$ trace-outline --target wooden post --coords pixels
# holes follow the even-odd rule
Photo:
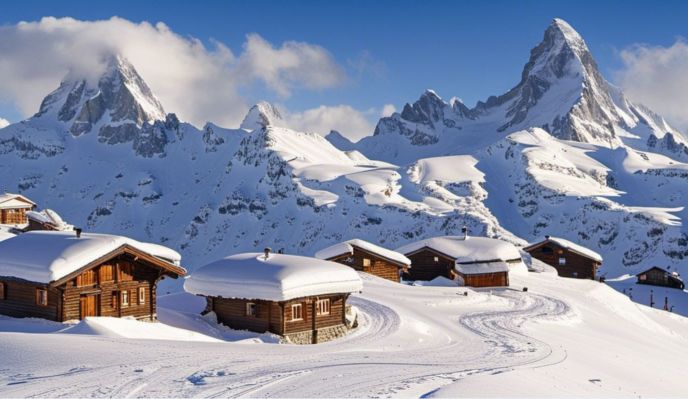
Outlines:
[[[318,341],[317,333],[316,314],[316,309],[317,303],[319,298],[317,296],[314,301],[313,299],[312,302],[311,306],[312,312],[312,343],[317,345]]]

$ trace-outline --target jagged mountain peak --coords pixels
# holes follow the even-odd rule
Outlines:
[[[239,128],[251,131],[269,126],[276,126],[281,124],[282,118],[281,114],[275,106],[265,101],[261,101],[251,107],[241,124]]]
[[[145,123],[151,123],[157,120],[165,120],[165,112],[160,102],[130,62],[122,56],[114,54],[103,57],[103,68],[101,73],[95,77],[70,71],[62,81],[59,87],[44,99],[39,110],[34,119],[56,120],[63,123],[68,131],[74,136],[80,136],[97,128],[100,142],[117,143],[130,141],[134,138],[136,130],[140,129]]]

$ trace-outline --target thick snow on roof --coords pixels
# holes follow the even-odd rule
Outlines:
[[[26,212],[27,218],[44,224],[48,224],[52,226],[57,230],[68,231],[73,231],[74,226],[65,222],[58,213],[50,209],[46,209],[40,212],[36,211],[30,211]]]
[[[0,242],[0,276],[10,276],[41,283],[48,283],[62,278],[126,244],[148,254],[173,263],[178,263],[181,258],[179,254],[168,248],[156,244],[142,243],[132,239],[120,236],[100,234],[82,233],[81,237],[77,238],[74,232],[34,231],[19,235],[11,239]]]
[[[465,275],[481,274],[490,273],[507,272],[509,271],[509,267],[506,262],[500,261],[496,261],[498,262],[480,263],[463,264],[457,263],[455,265],[455,269],[459,272]]]
[[[8,193],[2,193],[0,196],[0,207],[13,207],[22,206],[20,207],[35,205],[35,203],[26,197],[20,194]]]
[[[398,252],[384,248],[366,241],[359,239],[352,239],[323,249],[315,253],[315,257],[321,259],[328,259],[345,254],[353,254],[354,246],[369,252],[407,266],[411,265],[411,261],[404,255]]]
[[[397,248],[397,251],[404,254],[408,254],[427,247],[451,257],[458,263],[487,261],[492,260],[507,260],[520,259],[520,254],[517,248],[511,243],[497,239],[482,237],[474,237],[470,236],[466,239],[462,236],[441,236],[422,240]]]
[[[357,292],[362,290],[362,283],[358,273],[351,268],[337,263],[308,257],[279,254],[272,254],[266,259],[263,253],[243,253],[220,259],[196,270],[185,280],[184,289],[192,294],[230,298],[258,299],[280,301],[316,295]]]
[[[602,263],[603,259],[601,255],[594,251],[565,239],[557,237],[550,237],[546,241],[552,242],[564,248],[578,253],[582,255],[590,258],[598,262]],[[534,243],[530,246],[535,245]]]

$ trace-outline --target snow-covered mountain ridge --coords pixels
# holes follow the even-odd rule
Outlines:
[[[429,90],[415,104],[407,104],[401,112],[380,120],[374,135],[354,144],[334,132],[327,137],[288,129],[274,106],[261,102],[251,109],[239,129],[225,129],[208,122],[201,130],[167,113],[131,64],[117,55],[106,60],[104,71],[97,80],[69,76],[43,103],[35,116],[0,130],[0,164],[5,172],[0,178],[0,189],[19,191],[46,207],[58,210],[68,220],[89,230],[125,234],[141,240],[159,242],[180,250],[189,269],[234,252],[261,250],[265,245],[291,253],[310,254],[337,241],[358,237],[392,248],[431,235],[456,234],[465,223],[473,234],[501,237],[521,245],[548,233],[584,244],[606,256],[603,272],[613,277],[655,264],[679,268],[688,254],[688,237],[681,223],[686,215],[688,169],[686,139],[656,114],[629,101],[600,75],[583,39],[565,21],[555,20],[531,55],[518,85],[504,95],[493,97],[471,109],[456,99],[446,102]]]

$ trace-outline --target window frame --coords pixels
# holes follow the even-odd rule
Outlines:
[[[561,266],[566,266],[567,262],[565,257],[559,257],[558,260],[558,265]]]
[[[138,287],[137,300],[138,305],[145,305],[146,301],[146,287]]]
[[[44,288],[36,288],[36,305],[44,307],[50,306],[49,305],[48,290]],[[44,298],[44,301],[41,300]]]
[[[326,316],[331,314],[331,302],[330,298],[324,298],[322,299],[318,299],[316,302],[316,315],[321,316]],[[323,311],[323,308],[326,308],[326,311]]]
[[[302,321],[304,320],[303,309],[304,308],[302,303],[296,303],[291,305],[291,316],[290,321]],[[296,315],[295,309],[298,308],[299,318],[295,318],[295,313]]]
[[[122,308],[128,307],[130,306],[130,302],[129,291],[127,290],[123,290],[121,291],[120,292],[120,303]],[[125,300],[126,298],[126,302]]]
[[[371,267],[372,265],[372,260],[369,258],[363,258],[362,262],[362,266],[365,267]]]
[[[438,256],[434,256],[434,262],[437,263],[439,262],[439,258]]]
[[[254,302],[246,302],[245,307],[245,316],[250,317],[257,317],[257,304]]]

